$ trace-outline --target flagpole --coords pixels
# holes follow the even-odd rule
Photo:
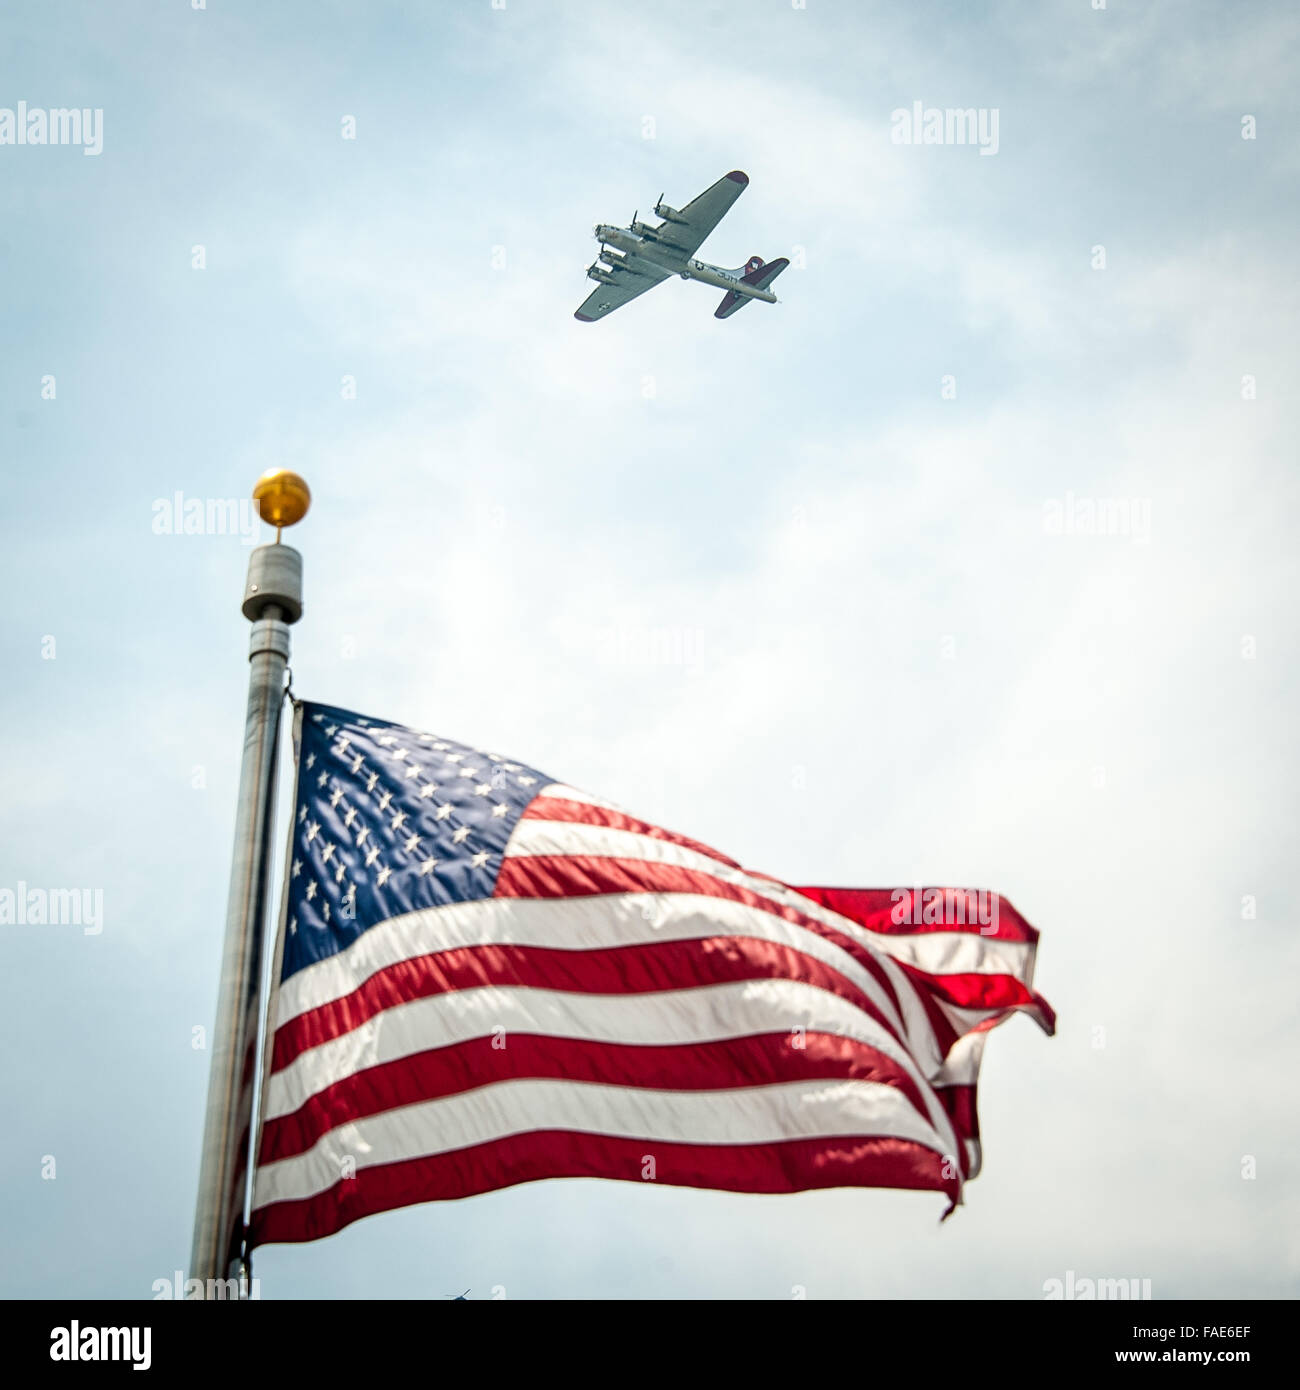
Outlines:
[[[260,478],[252,491],[263,520],[277,526],[276,542],[252,551],[241,611],[251,624],[250,676],[228,903],[189,1278],[200,1281],[198,1297],[221,1296],[211,1281],[225,1281],[241,1259],[247,1157],[251,1130],[257,1036],[279,727],[290,648],[290,627],[302,614],[302,558],[298,551],[281,543],[280,529],[301,520],[310,505],[310,491],[298,474],[276,469]]]

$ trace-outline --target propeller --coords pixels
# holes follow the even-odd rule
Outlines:
[[[639,211],[634,211],[631,225],[635,226],[639,215]]]
[[[664,195],[662,191],[660,197],[656,202],[655,207],[655,216],[662,216],[659,210],[662,205]]]

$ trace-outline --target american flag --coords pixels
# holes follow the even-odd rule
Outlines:
[[[976,912],[977,895],[956,890],[854,890],[788,886],[512,759],[330,706],[298,704],[298,766],[279,967],[264,1067],[250,1244],[319,1239],[370,1213],[547,1178],[581,1176],[769,1193],[846,1185],[940,1190],[953,1206],[980,1164],[975,1089],[984,1037],[1015,1010],[1053,1031],[1053,1012],[1032,987],[1037,934],[1003,898]]]

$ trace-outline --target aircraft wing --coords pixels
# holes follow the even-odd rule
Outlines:
[[[612,271],[616,284],[599,283],[573,316],[581,321],[589,322],[601,319],[670,277],[669,273],[643,261],[637,261],[635,270],[617,264]]]
[[[672,247],[688,256],[693,256],[705,239],[715,228],[748,184],[748,177],[743,171],[733,170],[693,200],[676,215],[682,220],[671,220],[658,231],[660,244]]]

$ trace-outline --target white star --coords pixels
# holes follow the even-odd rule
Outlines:
[[[436,813],[435,819],[440,820],[444,820],[450,817],[452,813],[452,807],[449,805],[441,805]]]
[[[404,848],[405,852],[410,853],[416,850],[420,843],[420,837],[415,834],[411,834],[404,843]]]
[[[381,796],[378,805],[378,810],[382,812],[386,810],[392,799],[393,793],[387,790]]]
[[[426,733],[423,733],[418,736],[418,741],[424,743],[431,742],[434,736]]]
[[[323,901],[322,910],[324,920],[328,923],[330,919],[330,905],[327,900]]]
[[[322,853],[322,862],[327,862],[335,852],[336,846],[329,842],[324,842]]]
[[[291,916],[288,925],[288,930],[291,935],[295,935],[297,930],[297,921],[296,916]]]
[[[345,813],[344,820],[345,828],[350,828],[358,814],[357,810],[352,807],[348,807]]]
[[[363,824],[361,828],[357,833],[356,838],[356,845],[361,846],[371,833],[369,827]]]
[[[481,783],[476,785],[474,789],[476,793],[481,796],[486,796],[491,793],[492,787],[490,783]]]
[[[493,807],[492,816],[495,818],[502,818],[509,814],[510,807],[505,804],[499,804]]]
[[[432,747],[436,750],[441,751],[446,751],[452,746],[444,742],[433,743]]]
[[[396,741],[395,736],[391,735],[380,735],[376,741],[382,746],[387,747],[393,745]]]
[[[530,786],[534,784],[537,779],[529,776],[521,776],[516,779],[519,785],[524,786]]]
[[[452,837],[453,843],[460,844],[471,834],[469,827],[463,826],[455,831]]]
[[[307,813],[307,807],[305,803],[301,805],[298,816],[299,824],[306,820]]]
[[[347,865],[341,861],[336,867],[335,876],[335,882],[341,882],[345,875],[347,870]]]
[[[329,804],[332,808],[336,808],[343,797],[344,793],[341,788],[335,788],[331,795]]]
[[[363,765],[364,759],[363,755],[359,754],[354,756],[351,766],[351,772],[354,774],[358,773]]]
[[[371,773],[368,777],[366,785],[366,791],[372,793],[379,779],[378,773]]]
[[[309,844],[319,832],[320,828],[319,824],[315,822],[310,822],[307,828],[306,841]]]
[[[520,765],[513,763],[509,763],[507,762],[502,765],[505,770],[511,772],[519,772],[521,769]]]
[[[308,754],[306,761],[306,768],[311,769],[314,765],[316,757],[314,752]]]
[[[323,770],[318,779],[317,782],[318,787],[324,787],[327,783],[329,779],[329,775],[328,770]]]
[[[308,883],[306,890],[306,897],[309,901],[315,898],[318,888],[317,882],[313,880]]]
[[[387,880],[391,875],[391,869],[385,866],[380,872],[377,878],[377,886],[382,887]]]
[[[471,863],[474,867],[480,868],[486,865],[489,857],[488,853],[484,852],[479,852],[471,856]]]
[[[395,832],[401,828],[407,818],[405,812],[399,810],[392,819],[391,824],[391,829]]]
[[[475,778],[478,774],[478,770],[473,768],[461,768],[458,775],[464,778]]]
[[[374,845],[367,853],[364,861],[365,867],[370,867],[379,857],[380,851],[378,847]]]
[[[332,724],[325,728],[326,736],[331,737],[338,732],[338,725]]]
[[[402,747],[398,747],[393,750],[391,755],[393,759],[400,761],[405,760],[408,755],[408,750]]]
[[[422,876],[426,876],[432,872],[439,862],[434,857],[429,857],[422,862],[419,867],[419,871]]]
[[[405,775],[407,780],[409,780],[420,775],[420,768],[415,764],[409,765]]]
[[[293,859],[291,873],[291,877],[296,877],[300,875],[302,864],[300,860],[296,858]]]
[[[463,760],[465,755],[461,753],[449,753],[446,758],[446,761],[452,763],[457,763]],[[445,747],[448,745],[440,745],[440,747]]]
[[[437,789],[436,783],[428,783],[423,786],[420,794],[422,799],[428,799],[433,796]]]

